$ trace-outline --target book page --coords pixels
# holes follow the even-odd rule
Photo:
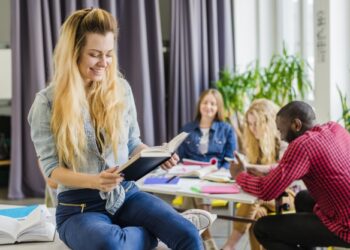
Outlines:
[[[40,207],[37,207],[30,215],[29,214],[25,220],[23,220],[19,221],[20,226],[19,231],[19,235],[23,234],[35,227],[39,224],[40,226],[42,217],[41,215],[41,211]]]
[[[143,154],[147,154],[152,152],[167,152],[172,153],[176,151],[176,150],[179,146],[184,140],[188,135],[188,133],[184,132],[182,132],[173,138],[170,142],[166,143],[162,143],[164,144],[160,146],[155,146],[146,148],[141,151]]]
[[[216,171],[217,169],[216,165],[214,165],[203,167],[196,165],[177,165],[169,170],[168,173],[170,175],[174,175],[184,177],[196,177],[201,178],[207,174],[211,172]]]
[[[202,179],[211,181],[216,182],[224,183],[229,182],[235,182],[235,181],[231,179],[231,175],[229,170],[224,168],[222,168],[214,172],[209,173],[202,177]]]
[[[19,222],[15,219],[8,217],[4,216],[0,216],[0,244],[3,244],[14,243],[16,238],[17,238],[17,235],[20,228]]]
[[[147,153],[162,152],[168,152],[167,147],[166,149],[165,145],[163,146],[155,146],[146,148],[141,151],[143,153]]]
[[[190,133],[182,132],[176,136],[170,141],[166,144],[167,150],[172,153],[176,151],[176,150],[180,145],[186,138],[189,134]]]
[[[52,241],[54,240],[55,230],[55,225],[51,223],[47,222],[42,222],[35,227],[28,231],[23,232],[18,238],[17,240],[18,242],[33,241]]]
[[[181,176],[190,175],[196,171],[201,169],[201,167],[199,166],[193,165],[192,167],[191,165],[185,166],[181,165],[177,165],[168,170],[167,174],[172,175]]]

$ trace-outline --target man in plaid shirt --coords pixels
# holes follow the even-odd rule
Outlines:
[[[276,122],[282,139],[290,143],[278,166],[274,168],[265,176],[256,176],[241,169],[231,170],[233,176],[244,191],[251,193],[264,200],[276,199],[294,180],[303,179],[309,193],[301,192],[296,198],[296,205],[297,213],[269,216],[259,219],[254,226],[254,233],[261,244],[268,250],[308,249],[318,246],[337,246],[350,247],[350,133],[337,123],[331,122],[321,125],[316,124],[315,114],[310,105],[300,101],[295,101],[286,105],[278,112]]]

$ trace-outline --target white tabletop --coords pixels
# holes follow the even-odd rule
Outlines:
[[[202,198],[219,199],[235,202],[245,203],[247,204],[251,204],[255,203],[257,199],[256,197],[241,190],[240,193],[234,194],[205,194],[192,191],[191,187],[195,186],[198,187],[204,185],[215,185],[213,186],[222,185],[233,185],[230,183],[217,183],[198,179],[194,178],[180,178],[180,181],[176,184],[143,184],[144,180],[147,176],[145,177],[136,182],[136,183],[142,191],[153,193],[173,195],[177,195],[181,196]]]

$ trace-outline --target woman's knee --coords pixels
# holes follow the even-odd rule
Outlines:
[[[185,227],[181,233],[182,237],[179,238],[176,249],[202,249],[203,247],[201,238],[198,231],[195,227]]]

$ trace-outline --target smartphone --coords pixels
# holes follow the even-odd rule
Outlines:
[[[228,157],[224,157],[224,160],[228,162],[233,162],[238,163],[237,160],[238,159]]]

